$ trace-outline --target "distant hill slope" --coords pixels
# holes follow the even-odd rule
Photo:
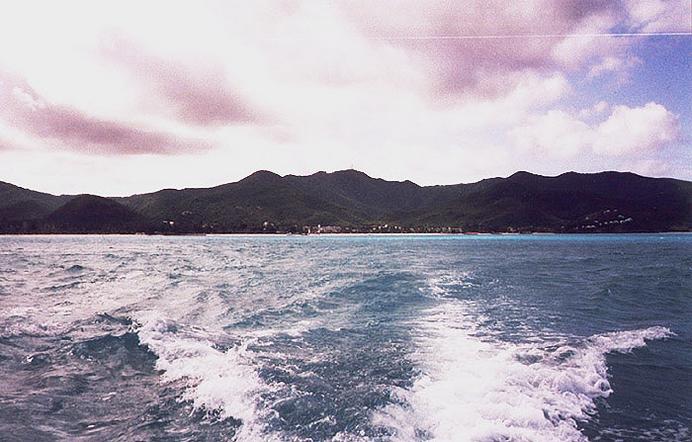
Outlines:
[[[164,190],[150,194],[136,195],[116,200],[151,219],[174,221],[177,229],[192,231],[258,231],[266,220],[284,226],[312,224],[349,224],[366,222],[367,213],[361,213],[354,207],[337,203],[296,186],[287,179],[266,171],[259,171],[237,182],[206,189]]]
[[[319,172],[309,176],[279,175],[266,171],[259,171],[237,182],[209,188],[175,190],[167,189],[152,193],[110,199],[92,196],[60,197],[30,191],[2,183],[0,192],[0,219],[0,231],[131,232],[135,231],[184,233],[189,232],[247,232],[302,231],[304,226],[329,225],[355,231],[441,231],[448,227],[474,231],[628,232],[645,231],[692,230],[692,183],[680,180],[642,177],[631,173],[607,172],[592,174],[566,173],[552,178],[519,171],[508,178],[491,178],[476,183],[441,186],[420,186],[409,181],[398,182],[376,179],[354,169],[331,173]],[[11,196],[6,201],[1,198],[6,194]]]
[[[40,230],[50,232],[91,233],[99,232],[104,233],[124,233],[150,230],[153,224],[146,217],[111,199],[92,195],[80,195],[70,200],[49,215],[44,219]]]
[[[599,231],[644,231],[689,230],[692,226],[692,183],[680,180],[642,177],[631,173],[607,172],[592,174],[565,173],[556,177],[546,177],[519,171],[506,179],[496,178],[457,187],[459,194],[449,201],[431,210],[423,211],[410,221],[414,223],[454,224],[458,223],[481,230],[503,230],[510,226],[521,229],[535,230],[572,231],[594,230]]]
[[[7,183],[0,181],[0,223],[13,221],[32,220],[39,219],[46,216],[53,211],[71,199],[71,196],[55,196],[50,194],[33,191]]]

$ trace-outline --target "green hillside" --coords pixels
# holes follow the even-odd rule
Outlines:
[[[327,230],[357,231],[481,231],[622,232],[692,230],[692,183],[683,180],[643,177],[632,173],[606,172],[592,174],[566,173],[552,178],[520,171],[507,178],[491,178],[476,183],[441,186],[420,186],[409,181],[389,181],[373,178],[354,169],[330,173],[320,172],[308,176],[280,175],[267,171],[259,171],[239,181],[211,188],[169,189],[122,198],[105,198],[88,195],[59,197],[0,183],[0,232],[158,232],[163,233],[302,232],[309,227],[314,232],[317,226],[333,226]]]

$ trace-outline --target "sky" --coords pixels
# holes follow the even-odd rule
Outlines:
[[[117,197],[167,188],[206,187],[238,180],[259,169],[299,175],[353,168],[383,179],[411,180],[422,185],[470,182],[523,170],[546,175],[615,170],[692,180],[692,0],[502,0],[418,1],[409,0],[293,1],[52,1],[3,1],[0,17],[0,181],[55,194],[91,193]]]

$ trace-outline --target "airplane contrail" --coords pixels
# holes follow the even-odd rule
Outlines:
[[[378,37],[379,40],[481,40],[504,39],[547,38],[601,38],[612,37],[616,38],[639,37],[687,37],[692,36],[692,32],[641,33],[589,33],[567,34],[507,34],[485,35],[443,35],[421,36],[402,36]]]

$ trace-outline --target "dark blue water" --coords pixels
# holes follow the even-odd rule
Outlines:
[[[656,235],[376,236],[220,236],[192,237],[94,236],[0,236],[0,440],[273,440],[310,441],[408,440],[470,441],[690,440],[692,420],[692,234]]]

